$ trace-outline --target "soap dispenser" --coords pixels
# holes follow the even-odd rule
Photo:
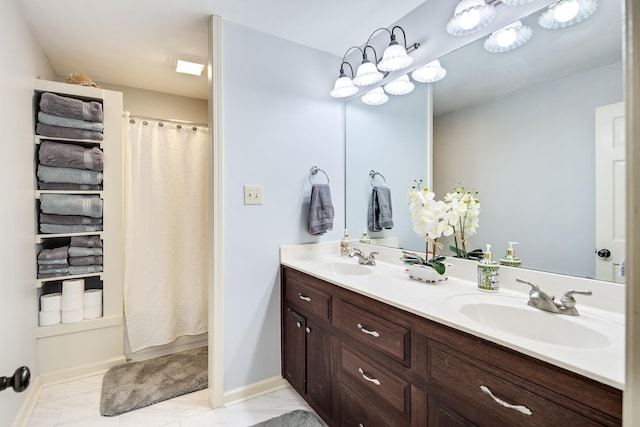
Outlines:
[[[483,255],[483,259],[478,264],[478,283],[477,285],[479,290],[487,292],[499,292],[499,264],[492,260],[491,245],[487,244],[486,249]]]
[[[365,228],[361,237],[359,241],[362,243],[370,244],[371,242],[371,241],[369,237],[367,229]]]
[[[342,239],[340,242],[340,256],[347,257],[348,257],[351,251],[351,242],[350,242],[348,233],[347,229],[344,229],[344,234]]]
[[[515,267],[519,267],[521,264],[521,259],[515,256],[515,251],[512,245],[518,244],[518,242],[508,242],[509,247],[508,248],[505,256],[499,260],[501,265]]]

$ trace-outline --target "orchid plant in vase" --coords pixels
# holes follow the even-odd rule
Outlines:
[[[445,196],[445,200],[450,208],[448,219],[450,225],[453,229],[454,242],[455,246],[450,246],[450,250],[454,252],[457,258],[481,259],[483,255],[482,249],[478,249],[470,251],[467,250],[467,238],[477,232],[479,225],[480,202],[476,197],[478,192],[467,191],[459,183],[454,186],[453,191]]]
[[[422,187],[422,180],[419,180],[409,193],[409,206],[413,228],[417,235],[425,239],[425,258],[411,252],[403,251],[403,257],[402,259],[405,263],[422,265],[430,267],[442,277],[446,272],[445,257],[441,255],[437,256],[438,249],[442,249],[442,245],[436,241],[443,235],[448,236],[453,234],[454,230],[449,219],[451,208],[443,201],[439,201],[435,200],[435,194],[425,187]],[[430,282],[443,279],[436,278],[435,280],[424,280]]]

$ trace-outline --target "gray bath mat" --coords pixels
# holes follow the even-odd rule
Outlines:
[[[102,416],[115,416],[208,387],[208,347],[205,346],[144,361],[126,363],[113,367],[106,372],[103,379],[100,410]]]
[[[323,425],[314,414],[304,410],[295,410],[274,418],[270,419],[261,423],[256,424],[250,427],[323,427]]]

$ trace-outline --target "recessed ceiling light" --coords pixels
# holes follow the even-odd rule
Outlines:
[[[181,60],[177,60],[176,72],[194,75],[199,76],[201,75],[204,68],[204,64],[196,63],[188,61]]]

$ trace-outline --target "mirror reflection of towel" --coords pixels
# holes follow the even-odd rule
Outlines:
[[[330,188],[328,184],[314,184],[313,183],[311,193],[308,230],[310,235],[322,235],[333,228],[334,210],[331,199]]]
[[[371,195],[368,211],[368,227],[369,231],[380,231],[383,229],[391,229],[393,225],[391,196],[389,188],[384,186],[374,186]]]

